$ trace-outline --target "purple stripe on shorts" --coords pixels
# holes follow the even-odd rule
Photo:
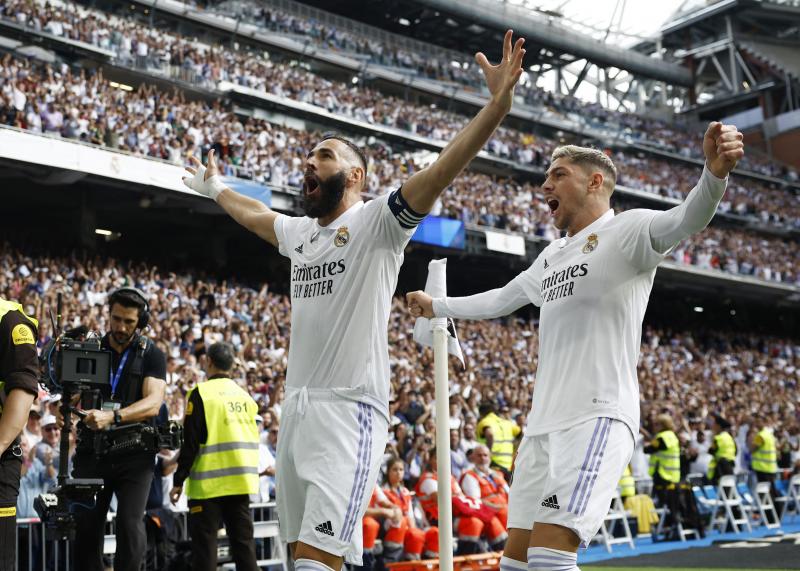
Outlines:
[[[365,453],[365,458],[363,464],[364,468],[362,471],[360,484],[355,496],[355,508],[353,514],[355,515],[359,513],[368,481],[370,472],[372,445],[373,422],[372,407],[362,404],[365,410],[367,422]],[[351,521],[349,528],[343,528],[342,540],[347,542],[351,541],[356,525],[362,519],[354,517]]]
[[[347,510],[345,516],[343,524],[342,533],[349,524],[352,516],[359,479],[359,475],[362,470],[363,465],[362,461],[363,449],[366,439],[366,429],[364,415],[364,410],[360,402],[358,408],[359,440],[356,469]]]
[[[528,563],[535,562],[555,562],[565,564],[571,563],[571,558],[553,555],[542,555],[539,554],[528,557]]]
[[[595,470],[597,466],[598,456],[603,448],[609,433],[610,419],[604,418],[600,434],[588,468],[585,472],[586,476],[584,480],[578,497],[578,501],[572,513],[578,515],[585,499],[587,499],[587,493],[593,476],[597,476]]]
[[[608,432],[605,439],[598,458],[596,467],[589,488],[586,499],[578,515],[583,516],[587,508],[592,491],[599,474],[600,467],[605,450],[608,443],[611,430],[612,421],[609,418],[608,425]]]
[[[583,480],[585,471],[588,466],[589,460],[591,456],[597,434],[603,419],[598,417],[596,424],[588,449],[587,449],[583,464],[579,473],[579,477],[574,489],[568,506],[567,511],[571,512],[579,489]]]
[[[546,569],[549,571],[568,571],[575,568],[575,561],[567,558],[555,556],[536,555],[528,558],[528,564],[529,568],[540,569]]]

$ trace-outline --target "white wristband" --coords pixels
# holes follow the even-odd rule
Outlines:
[[[216,201],[219,195],[226,187],[220,176],[216,174],[205,180],[206,167],[199,166],[194,176],[190,177],[184,177],[183,181],[186,186],[198,193],[208,197]]]

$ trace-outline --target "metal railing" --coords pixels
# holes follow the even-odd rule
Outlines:
[[[43,522],[38,517],[18,518],[16,522],[16,571],[40,571],[44,570],[79,571],[81,566],[74,566],[71,561],[70,542],[64,541],[53,541],[45,539],[46,532]],[[277,535],[278,523],[275,513],[276,502],[251,503],[250,508],[256,530],[255,534],[257,559],[261,565],[276,565],[282,560],[285,570],[286,549]],[[114,555],[116,543],[115,529],[116,513],[110,512],[107,517],[103,550],[104,555]],[[188,541],[188,510],[182,509],[173,512],[179,523],[181,541]],[[229,558],[225,547],[220,547],[218,551],[220,561],[219,566],[225,567],[225,560]],[[269,524],[269,531],[264,529],[264,524]],[[226,536],[221,533],[220,540]],[[20,541],[24,536],[24,542]]]

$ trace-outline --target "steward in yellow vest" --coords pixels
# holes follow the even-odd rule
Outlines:
[[[492,464],[507,472],[511,470],[514,456],[514,442],[521,429],[515,422],[496,415],[493,403],[481,403],[479,410],[482,417],[478,423],[476,430],[478,441],[488,447],[491,452]]]
[[[663,483],[671,483],[675,484],[679,483],[681,478],[680,461],[680,446],[678,436],[671,430],[663,430],[656,435],[653,444],[654,451],[650,453],[649,475],[654,478],[654,483],[659,480]]]
[[[777,449],[776,440],[772,429],[768,427],[762,421],[756,425],[757,431],[751,441],[751,466],[756,475],[758,481],[774,481],[778,470],[777,463]]]
[[[22,305],[0,298],[0,570],[16,569],[16,512],[21,468],[23,459],[19,436],[27,421],[30,409],[38,392],[38,361],[36,347],[38,322],[24,314]]]
[[[733,475],[735,467],[735,461],[737,453],[737,449],[734,439],[728,431],[731,427],[730,423],[717,414],[713,416],[712,430],[714,434],[712,444],[708,452],[713,456],[709,463],[707,474],[707,479],[714,484],[718,482],[720,477],[724,475]]]
[[[623,500],[629,497],[636,495],[636,490],[635,479],[632,474],[630,464],[626,465],[626,466],[621,479],[618,484],[620,492],[620,495]]]
[[[235,351],[229,343],[214,343],[208,350],[208,380],[202,382],[188,394],[184,425],[185,433],[170,498],[174,505],[182,493],[184,480],[190,510],[189,527],[192,543],[192,569],[213,571],[217,568],[217,533],[221,522],[225,524],[233,558],[238,569],[257,569],[252,517],[249,509],[250,495],[258,492],[259,434],[255,419],[258,411],[257,405],[247,392],[229,377],[235,360]]]

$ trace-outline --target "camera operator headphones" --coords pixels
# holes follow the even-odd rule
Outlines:
[[[139,299],[143,303],[144,307],[140,309],[138,321],[136,327],[138,329],[144,329],[148,325],[150,317],[149,306],[147,299],[143,291],[135,287],[130,287],[126,286],[113,290],[109,295],[108,299],[110,308],[121,297],[125,297],[130,298],[134,297]]]

